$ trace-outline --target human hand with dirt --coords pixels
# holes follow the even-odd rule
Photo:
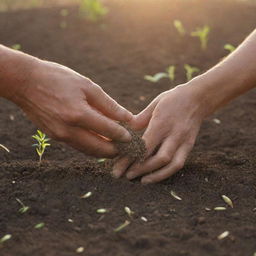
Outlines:
[[[132,114],[121,106],[104,92],[102,88],[87,78],[64,66],[54,63],[40,60],[31,56],[0,46],[0,69],[1,73],[0,82],[0,96],[4,97],[15,103],[22,108],[29,118],[35,124],[45,133],[52,138],[64,142],[77,149],[89,155],[97,157],[113,157],[119,152],[112,141],[126,142],[130,141],[131,137],[128,131],[115,121],[129,122],[133,117]]]
[[[118,178],[124,175],[129,179],[133,179],[142,176],[141,182],[145,184],[157,182],[164,180],[182,168],[189,153],[192,149],[203,120],[219,108],[223,106],[233,99],[256,86],[256,31],[254,31],[234,52],[220,63],[205,73],[195,78],[189,82],[161,94],[143,111],[134,118],[130,123],[131,127],[135,129],[142,129],[146,128],[143,138],[145,142],[147,150],[147,156],[144,162],[141,163],[135,162],[128,158],[122,158],[117,161],[113,168],[113,175]]]

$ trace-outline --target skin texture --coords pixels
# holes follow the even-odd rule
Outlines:
[[[187,83],[165,92],[161,94],[144,110],[133,119],[130,122],[131,127],[138,130],[145,129],[143,137],[145,141],[147,149],[147,159],[142,163],[132,163],[126,158],[119,159],[113,167],[113,176],[117,178],[125,176],[129,179],[140,177],[143,184],[159,182],[171,176],[183,167],[186,159],[193,147],[202,122],[206,118],[219,108],[223,106],[236,97],[248,91],[256,86],[256,30],[234,52],[223,61],[205,73]]]
[[[114,157],[118,152],[112,141],[129,142],[131,137],[128,131],[115,121],[121,121],[125,122],[130,121],[133,117],[131,113],[122,107],[110,97],[96,84],[87,78],[64,66],[54,63],[40,60],[25,54],[0,46],[0,96],[1,96],[17,104],[26,113],[30,120],[45,133],[50,137],[65,143],[89,155],[97,157]]]

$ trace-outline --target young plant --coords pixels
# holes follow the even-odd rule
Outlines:
[[[167,69],[167,73],[170,80],[173,81],[175,80],[175,73],[176,67],[173,65],[169,66]]]
[[[50,139],[46,137],[46,134],[45,134],[39,130],[37,130],[37,134],[33,135],[32,138],[34,138],[37,142],[38,143],[31,145],[36,147],[36,151],[39,157],[39,162],[41,165],[42,157],[43,155],[47,146],[51,146],[50,145],[48,142]]]
[[[189,81],[193,78],[193,74],[196,73],[198,73],[200,71],[199,68],[190,66],[191,65],[186,64],[185,63],[184,68],[186,72],[186,77],[188,82]]]
[[[33,227],[36,229],[40,229],[44,227],[45,225],[46,224],[42,222],[37,224]]]
[[[166,73],[162,72],[160,73],[158,73],[152,76],[148,75],[146,75],[145,74],[144,79],[153,83],[155,83],[162,79],[163,78],[169,77],[168,76]]]
[[[108,10],[103,4],[100,0],[80,0],[80,4],[79,11],[81,16],[84,17],[85,17],[91,21],[96,22],[106,15],[108,12]]]
[[[125,222],[115,229],[114,228],[114,232],[118,232],[125,228],[126,227],[130,224],[130,221],[126,220]]]
[[[25,205],[20,199],[16,198],[17,202],[21,205],[21,209],[20,207],[19,212],[23,214],[24,213],[28,211],[30,207]]]
[[[17,50],[21,50],[21,45],[19,44],[15,44],[11,46],[12,49]]]
[[[234,50],[235,52],[236,47],[230,44],[225,44],[224,47],[224,49],[230,52],[231,54]]]
[[[0,148],[1,148],[8,152],[9,154],[10,152],[10,150],[5,146],[1,144],[0,143]]]
[[[201,28],[197,28],[195,31],[191,32],[191,36],[196,37],[198,37],[200,41],[201,47],[202,51],[203,50],[207,49],[208,41],[209,37],[210,27],[206,25],[205,26]]]
[[[174,20],[173,24],[176,29],[180,35],[180,36],[184,36],[186,33],[186,31],[181,21],[179,20]]]
[[[7,241],[11,239],[12,235],[11,234],[7,234],[5,235],[1,238],[0,239],[0,244],[2,244]]]

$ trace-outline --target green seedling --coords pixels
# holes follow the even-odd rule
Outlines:
[[[60,14],[62,17],[67,17],[69,15],[69,11],[66,9],[61,9]]]
[[[180,201],[183,199],[177,195],[174,191],[171,191],[170,193],[174,199],[175,197],[175,199]]]
[[[83,199],[84,199],[88,198],[92,196],[92,192],[88,192],[82,196],[80,197]]]
[[[114,228],[114,232],[118,232],[125,228],[126,227],[130,224],[130,221],[126,220],[125,222],[115,229]]]
[[[229,236],[230,232],[228,231],[226,231],[222,233],[217,237],[219,241],[220,240],[221,240]]]
[[[97,159],[98,164],[99,163],[102,163],[106,161],[108,159],[104,158],[99,158],[101,159]]]
[[[174,20],[173,24],[176,29],[181,36],[184,36],[186,33],[186,31],[181,21],[179,20]]]
[[[230,44],[225,44],[224,47],[224,49],[230,52],[231,53],[236,50],[236,47]]]
[[[21,50],[21,45],[19,44],[15,44],[11,46],[12,49],[17,50]]]
[[[234,207],[233,203],[231,199],[225,195],[223,195],[221,196],[225,203],[228,204],[232,209]]]
[[[210,27],[206,25],[205,26],[201,28],[197,28],[195,31],[191,32],[191,36],[196,37],[198,37],[200,41],[201,47],[202,51],[203,50],[207,49],[208,41],[209,37]]]
[[[84,247],[79,247],[76,249],[76,253],[83,253],[84,251]]]
[[[106,15],[108,12],[108,10],[103,4],[100,0],[80,0],[80,4],[79,11],[81,16],[86,18],[91,21],[96,22]]]
[[[46,224],[42,222],[37,224],[33,227],[36,229],[40,229],[44,227],[45,225]]]
[[[96,212],[100,214],[103,214],[108,212],[108,210],[103,208],[100,208],[99,210],[98,208]]]
[[[130,208],[126,206],[125,208],[124,206],[124,210],[131,219],[132,216],[135,212],[130,209]]]
[[[39,157],[39,162],[41,165],[42,157],[43,155],[47,146],[51,146],[50,145],[48,142],[50,139],[46,137],[46,134],[45,134],[39,130],[37,130],[37,134],[33,135],[32,138],[34,138],[37,142],[38,143],[32,145],[36,147],[36,151]]]
[[[9,154],[10,152],[10,150],[5,146],[1,144],[0,143],[0,148],[1,148],[8,152]]]
[[[167,69],[167,73],[170,80],[173,81],[175,80],[175,73],[176,67],[173,65],[169,66]]]
[[[7,234],[3,236],[0,240],[0,244],[2,244],[7,241],[11,239],[12,235],[11,234]]]
[[[23,214],[23,213],[27,212],[30,208],[30,207],[25,205],[20,199],[16,198],[17,202],[21,205],[21,209],[20,207],[19,212]]]
[[[225,207],[219,206],[221,207],[215,207],[214,210],[217,211],[224,211],[228,209]]]
[[[144,76],[144,79],[153,83],[155,83],[162,79],[163,78],[169,77],[168,76],[166,73],[162,72],[160,73],[158,73],[152,76],[148,75]]]
[[[196,73],[198,73],[200,71],[199,68],[190,66],[191,65],[186,64],[185,63],[184,68],[186,72],[186,77],[188,82],[189,81],[193,78],[193,74]]]

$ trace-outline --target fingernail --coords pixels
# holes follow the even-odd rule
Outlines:
[[[148,184],[152,183],[152,181],[153,180],[149,179],[145,178],[147,179],[143,179],[142,178],[141,183],[145,185]]]
[[[126,177],[128,177],[126,178],[130,180],[135,178],[136,176],[134,172],[129,172],[131,173],[127,173]]]

